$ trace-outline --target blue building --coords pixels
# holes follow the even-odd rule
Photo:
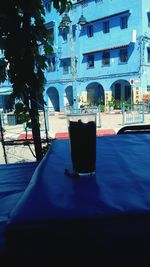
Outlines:
[[[9,81],[8,80],[4,82],[5,83],[0,84],[0,111],[3,110],[5,112],[10,111],[8,110],[12,109],[12,104],[10,98],[10,96],[12,92],[12,87]],[[1,58],[3,54],[2,53],[4,52],[0,51],[0,56]]]
[[[150,93],[150,8],[149,1],[145,0],[84,0],[80,1],[72,0],[73,5],[71,9],[60,16],[58,12],[50,5],[48,0],[44,0],[46,11],[46,25],[51,35],[51,40],[53,44],[53,54],[47,57],[47,62],[48,66],[46,74],[45,99],[49,107],[53,107],[57,111],[63,111],[66,105],[79,105],[87,103],[92,104],[103,104],[107,107],[112,98],[119,100],[123,99],[130,102],[137,103],[141,102],[144,94]],[[66,27],[65,21],[70,18]]]
[[[5,83],[0,85],[0,111],[3,110],[5,112],[7,112],[11,110],[13,106],[12,105],[11,99],[10,97],[12,93],[12,86],[8,83],[7,82]]]

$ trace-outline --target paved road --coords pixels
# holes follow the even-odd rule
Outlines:
[[[118,130],[122,127],[123,127],[123,123],[122,114],[110,114],[102,113],[101,116],[101,128],[99,129],[115,129],[113,130],[117,133]],[[64,132],[68,131],[67,128],[67,122],[66,117],[62,114],[58,113],[54,116],[50,116],[49,119],[49,130],[50,136],[55,137],[55,133],[60,132]],[[145,114],[144,117],[144,124],[150,124],[150,114]]]

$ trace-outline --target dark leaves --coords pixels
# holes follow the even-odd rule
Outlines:
[[[6,62],[4,58],[1,58],[0,61],[0,83],[6,82],[5,81],[7,78],[7,70],[8,62]]]
[[[60,0],[62,1],[56,0],[51,0],[52,3],[53,1],[54,6],[60,13],[61,14],[67,9],[65,8],[69,9],[71,6],[71,1],[67,0]]]

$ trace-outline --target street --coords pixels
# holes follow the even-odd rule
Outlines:
[[[5,146],[5,147],[7,158],[8,163],[14,163],[31,161],[35,161],[35,158],[31,152],[32,150],[34,154],[34,146],[30,144],[30,150],[28,146],[20,145],[13,145],[11,146]],[[59,112],[54,115],[49,116],[49,127],[48,131],[49,137],[54,138],[55,138],[56,133],[63,133],[68,132],[66,116],[62,113],[59,113]],[[113,114],[101,113],[101,127],[98,129],[101,131],[108,129],[112,130],[113,129],[116,134],[118,130],[123,126],[122,121],[122,114],[115,113]],[[3,127],[5,130],[4,137],[4,141],[15,140],[19,139],[19,136],[25,135],[24,126],[21,124],[13,125],[9,125],[5,124]],[[2,145],[0,142],[0,164],[5,164],[5,160]],[[145,114],[144,117],[144,123],[146,124],[150,124],[150,114]],[[46,137],[44,127],[43,125],[41,128],[41,137],[44,138]],[[30,131],[29,134],[31,133]]]

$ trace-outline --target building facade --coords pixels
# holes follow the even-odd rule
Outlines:
[[[47,82],[45,88],[45,97],[48,107],[52,107],[56,111],[63,111],[66,105],[97,104],[103,104],[107,107],[112,98],[120,101],[121,99],[129,102],[138,103],[142,101],[143,95],[150,93],[150,3],[146,0],[84,0],[80,1],[72,0],[73,4],[71,9],[60,16],[58,12],[51,6],[47,0],[44,0],[46,11],[46,25],[51,36],[51,41],[53,45],[53,54],[47,57],[47,70],[45,74]],[[61,27],[62,22],[66,15],[70,18],[69,27]],[[79,20],[84,17],[85,21],[81,26]]]
[[[6,112],[12,109],[12,105],[11,101],[10,96],[12,93],[12,87],[9,81],[8,80],[6,81],[5,82],[0,84],[0,114],[2,110],[3,111]],[[3,55],[3,53],[0,49],[0,59]]]

